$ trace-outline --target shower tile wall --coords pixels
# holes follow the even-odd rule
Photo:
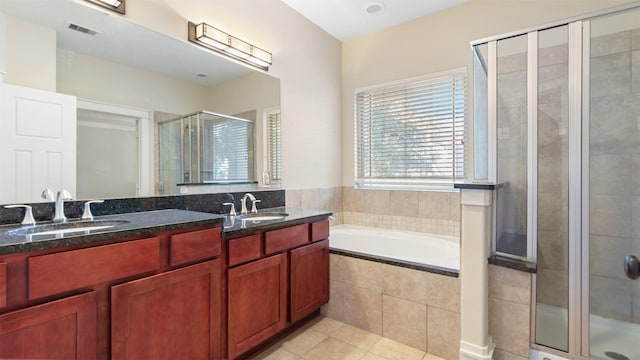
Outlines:
[[[590,292],[590,313],[610,318],[640,323],[640,282],[626,280],[622,265],[625,256],[631,254],[640,255],[640,159],[640,29],[591,38],[591,71],[590,170]]]

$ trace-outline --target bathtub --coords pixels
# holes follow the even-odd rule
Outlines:
[[[375,228],[351,225],[336,225],[331,227],[330,234],[330,248],[334,252],[375,260],[389,261],[397,265],[407,265],[411,267],[440,270],[457,273],[460,267],[460,246],[458,237]]]

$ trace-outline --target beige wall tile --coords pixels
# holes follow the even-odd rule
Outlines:
[[[382,293],[356,287],[347,287],[345,293],[344,322],[351,325],[378,335],[382,335]]]
[[[296,208],[301,208],[302,206],[302,190],[286,190],[285,195],[285,200],[286,206]]]
[[[394,191],[390,193],[390,213],[393,215],[411,217],[417,217],[419,208],[419,193],[415,191]]]
[[[305,359],[310,360],[342,359],[347,360],[359,360],[366,352],[366,350],[360,348],[350,344],[343,342],[331,337],[330,336],[305,354]]]
[[[640,50],[640,29],[636,29],[631,32],[632,42],[632,50]]]
[[[427,351],[427,309],[426,305],[385,295],[383,295],[383,336],[401,343],[423,351]]]
[[[460,192],[452,192],[448,195],[450,195],[450,220],[459,221],[460,221],[461,217],[461,211]]]
[[[434,192],[425,191],[423,192],[419,192],[419,218],[442,219],[451,219],[450,212],[450,199],[449,192],[440,192],[432,191]]]
[[[347,285],[371,290],[380,293],[382,292],[382,263],[370,261],[349,257],[343,257],[344,271],[343,279]]]
[[[492,265],[489,265],[489,296],[492,297],[522,304],[529,305],[531,300],[531,274],[520,271]]]
[[[538,234],[537,265],[539,270],[541,268],[555,270],[568,270],[568,232],[550,231],[539,230]]]
[[[420,360],[424,357],[425,353],[416,349],[386,338],[381,338],[370,350],[370,352],[380,356],[388,360]]]
[[[640,323],[640,284],[636,281],[632,283],[632,302],[633,310],[632,308],[633,317],[632,321],[636,323]]]
[[[391,265],[383,264],[383,293],[389,295],[419,303],[426,304],[427,298],[427,272]]]
[[[623,280],[627,278],[623,269],[623,263],[625,256],[633,253],[631,238],[624,238],[600,236],[590,235],[589,252],[590,256],[589,265],[589,270],[591,275],[595,275],[620,279]]]
[[[330,299],[328,304],[324,305],[321,309],[321,314],[341,322],[345,322],[345,289],[346,285],[340,282],[330,281]]]
[[[591,85],[590,89],[592,98],[600,97],[610,95],[624,95],[628,94],[631,88],[631,59],[628,52],[624,52],[600,57],[591,58]]]
[[[640,93],[640,50],[632,51],[632,92],[635,93]]]
[[[359,347],[363,349],[368,350],[375,344],[380,340],[381,336],[363,330],[349,325],[345,324],[338,329],[331,335],[337,339],[345,342]]]
[[[632,190],[632,182],[628,180],[631,179],[632,159],[630,154],[612,153],[594,154],[590,155],[590,191],[592,195],[628,195]]]
[[[530,315],[530,305],[519,304],[494,298],[489,298],[489,332],[493,339],[497,348],[524,357],[528,357],[529,351]]]
[[[625,321],[629,321],[632,319],[631,306],[632,295],[628,280],[616,279],[607,277],[603,277],[595,275],[590,275],[590,307],[591,313],[609,318]]]
[[[625,195],[597,195],[591,197],[591,204],[590,231],[592,235],[600,235],[620,237],[630,237],[632,232],[632,220],[631,215],[632,203],[631,198]]]
[[[565,270],[553,270],[542,268],[538,268],[536,273],[537,301],[544,304],[565,308],[568,306],[568,272]]]
[[[607,55],[631,50],[631,31],[624,31],[622,32],[618,32],[611,34],[591,38],[591,51],[590,56],[595,57]]]
[[[330,254],[330,277],[331,281],[346,282],[345,275],[346,271],[345,266],[345,256],[334,254]]]
[[[427,337],[428,353],[441,357],[448,360],[457,360],[461,357],[459,356],[460,336],[460,314],[458,313],[431,307],[428,307],[428,315],[427,313],[428,322]]]
[[[386,190],[362,190],[365,197],[364,204],[365,202],[365,213],[378,214],[391,215],[390,208],[390,191]]]
[[[427,353],[423,358],[422,360],[443,360],[443,358]]]
[[[434,307],[458,313],[460,313],[460,279],[452,277],[440,275],[432,273],[425,273],[427,281],[427,303],[430,307]]]

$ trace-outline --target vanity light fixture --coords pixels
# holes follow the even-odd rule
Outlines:
[[[271,53],[246,42],[205,23],[195,24],[189,21],[188,26],[188,40],[204,47],[263,70],[267,71],[272,62],[272,55]]]
[[[117,12],[121,14],[125,14],[125,4],[126,0],[84,0],[86,1],[104,8]]]

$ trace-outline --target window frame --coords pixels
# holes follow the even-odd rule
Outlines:
[[[468,72],[466,66],[452,69],[368,86],[355,89],[354,94],[354,175],[354,188],[360,189],[409,190],[453,190],[453,184],[458,181],[464,181],[467,170],[467,151],[465,141],[468,135],[465,121],[468,117],[468,89],[469,85]],[[382,181],[378,178],[359,175],[360,164],[359,159],[360,151],[359,137],[361,133],[360,126],[359,95],[376,91],[384,91],[403,86],[408,87],[431,81],[435,82],[449,78],[453,85],[458,77],[462,77],[462,110],[460,117],[454,116],[460,122],[456,125],[449,117],[451,128],[450,132],[454,137],[457,131],[462,132],[461,137],[456,137],[452,148],[453,152],[451,156],[451,177],[438,179],[434,177],[424,177],[414,178],[405,176],[399,178],[395,181],[388,178]],[[451,103],[453,108],[460,99],[453,99]],[[457,156],[456,149],[461,149],[461,154]],[[455,91],[452,87],[451,95],[455,97]],[[456,162],[462,161],[460,165],[456,166]],[[458,140],[462,140],[460,144],[455,144]]]

